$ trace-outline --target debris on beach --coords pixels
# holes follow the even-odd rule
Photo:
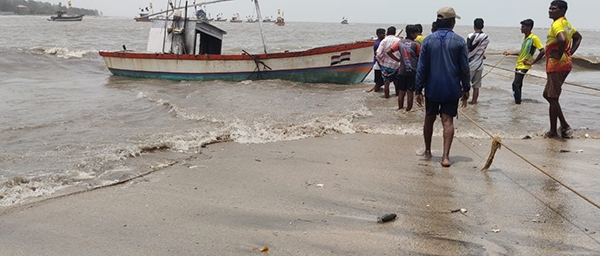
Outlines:
[[[527,135],[522,138],[523,139],[532,139],[532,137],[528,135]]]
[[[495,233],[499,233],[500,231],[501,230],[495,227],[491,229],[493,230],[492,231]]]
[[[459,212],[463,214],[464,214],[468,211],[467,210],[466,208],[459,208],[461,209],[451,210],[451,213],[455,213]]]
[[[561,149],[559,152],[562,153],[567,153],[572,151],[569,150]]]
[[[389,214],[386,214],[382,216],[376,218],[378,223],[383,223],[392,221],[396,219],[397,215],[393,213]]]
[[[268,252],[269,249],[268,246],[264,246],[263,248],[259,248],[255,247],[252,249],[253,251]]]
[[[323,188],[324,186],[324,184],[316,184],[317,187],[319,187]]]

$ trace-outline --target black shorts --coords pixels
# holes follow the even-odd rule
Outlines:
[[[453,117],[457,116],[459,101],[459,100],[454,101],[456,102],[441,103],[432,101],[426,98],[425,100],[426,114],[427,115],[438,115],[445,114]]]
[[[416,76],[414,75],[399,75],[398,77],[398,81],[397,85],[398,85],[400,91],[413,91],[414,93],[415,87],[415,80]]]
[[[383,79],[381,70],[374,70],[374,80],[376,85],[384,85],[384,81]]]

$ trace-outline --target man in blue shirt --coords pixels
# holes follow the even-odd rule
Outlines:
[[[374,51],[374,67],[373,65],[374,73],[374,77],[375,85],[370,89],[365,92],[369,92],[374,91],[379,92],[381,88],[384,84],[383,78],[379,63],[378,62],[375,55],[376,55],[377,51],[378,48],[382,40],[385,38],[386,34],[386,30],[382,28],[378,28],[376,31],[377,38],[375,42],[373,47]]]
[[[445,7],[438,10],[436,23],[438,30],[425,38],[422,45],[417,69],[415,93],[417,105],[422,106],[424,89],[426,113],[423,131],[425,146],[425,150],[422,155],[427,159],[431,159],[431,145],[434,123],[439,114],[443,124],[443,141],[444,147],[441,164],[445,167],[450,167],[449,153],[454,135],[453,118],[457,115],[459,100],[462,100],[462,107],[466,107],[470,88],[470,75],[467,49],[465,40],[452,31],[456,22],[460,18],[452,7]]]

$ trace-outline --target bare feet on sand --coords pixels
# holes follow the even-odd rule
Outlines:
[[[559,127],[558,131],[559,131],[561,139],[562,138],[571,138],[572,134],[572,130],[570,126],[565,127],[567,128]]]
[[[442,159],[441,164],[443,167],[450,167],[451,165],[451,163],[449,159],[445,158],[446,159]]]
[[[431,159],[432,157],[431,151],[424,150],[422,151],[417,152],[418,157],[419,156],[422,156],[426,159]]]
[[[557,139],[559,138],[558,133],[554,132],[548,132],[544,134],[544,138]]]

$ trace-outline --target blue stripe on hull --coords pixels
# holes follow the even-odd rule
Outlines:
[[[309,83],[327,83],[354,84],[362,82],[371,70],[372,63],[363,63],[350,65],[321,68],[296,70],[284,70],[274,71],[252,72],[228,73],[176,73],[154,72],[114,69],[109,68],[110,72],[115,75],[139,78],[179,80],[214,81],[215,80],[232,81],[237,82],[247,80],[254,80],[277,79]]]

